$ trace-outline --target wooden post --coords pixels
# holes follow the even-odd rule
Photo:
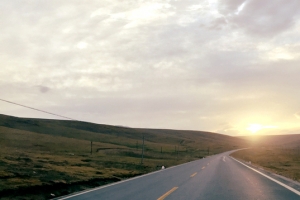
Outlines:
[[[143,136],[143,140],[142,151],[141,164],[143,164],[144,150],[144,134]]]
[[[90,152],[92,156],[92,139],[91,141],[91,152]]]

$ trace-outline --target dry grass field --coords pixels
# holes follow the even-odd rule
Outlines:
[[[95,124],[85,122],[18,118],[0,114],[0,199],[47,199],[71,193],[77,191],[121,180],[160,169],[162,165],[168,167],[201,158],[210,155],[247,146],[246,142],[242,139],[218,134],[196,131],[158,130],[152,129],[137,129]],[[143,164],[141,164],[142,146],[142,139],[143,135],[145,139]],[[92,155],[91,152],[91,140],[92,142]]]
[[[263,168],[274,173],[287,177],[300,182],[300,150],[298,146],[293,147],[275,146],[271,146],[267,147],[265,146],[263,147],[256,147],[249,149],[238,151],[232,154],[233,157],[246,161],[251,161],[252,164]]]

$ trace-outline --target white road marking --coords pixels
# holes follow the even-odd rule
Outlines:
[[[77,196],[87,193],[98,190],[103,189],[107,187],[108,187],[119,184],[130,181],[136,179],[144,177],[150,175],[161,172],[162,171],[157,171],[153,172],[139,176],[128,179],[121,181],[120,181],[106,185],[102,186],[92,189],[84,191],[77,193],[74,194],[69,196],[58,198],[58,200],[63,200],[71,198]],[[176,167],[177,166],[175,166],[168,168],[168,169]]]
[[[230,156],[232,159],[236,161],[250,169],[269,179],[278,184],[282,186],[291,191],[300,196],[300,192],[297,190],[277,180],[271,177],[266,175],[259,171],[251,167],[250,167],[247,165]]]
[[[63,200],[71,198],[77,196],[94,191],[99,190],[115,185],[119,184],[136,179],[151,175],[157,173],[158,173],[174,168],[181,166],[190,164],[196,162],[200,161],[201,159],[197,160],[196,160],[189,162],[174,166],[167,168],[164,170],[155,171],[150,173],[139,176],[124,180],[113,183],[106,185],[98,187],[91,189],[86,190],[81,192],[70,194],[69,195],[56,198],[58,200]]]
[[[223,156],[223,161],[226,162],[226,158],[227,157]]]

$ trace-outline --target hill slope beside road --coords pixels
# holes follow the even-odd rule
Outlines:
[[[300,149],[284,149],[275,147],[259,147],[248,149],[242,150],[234,153],[233,156],[239,159],[249,162],[253,165],[258,167],[289,178],[294,180],[300,182]]]
[[[197,131],[150,129],[138,129],[74,121],[20,118],[0,114],[0,188],[0,196],[18,199],[17,195],[21,195],[20,199],[29,198],[36,198],[45,199],[66,194],[143,174],[160,169],[162,165],[168,167],[194,160],[210,155],[247,146],[247,142],[241,139],[219,134]],[[143,135],[145,139],[143,161],[142,158],[142,151]]]

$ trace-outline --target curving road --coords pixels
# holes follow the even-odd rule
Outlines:
[[[203,199],[207,200],[212,199],[256,199],[265,200],[274,199],[278,200],[283,199],[300,199],[300,192],[283,184],[275,182],[269,178],[262,175],[230,157],[229,156],[232,151],[230,151],[203,159],[195,161],[149,174],[124,181],[86,191],[79,193],[63,197],[58,199],[79,200],[94,200],[98,199],[109,200],[159,200],[186,200]]]

